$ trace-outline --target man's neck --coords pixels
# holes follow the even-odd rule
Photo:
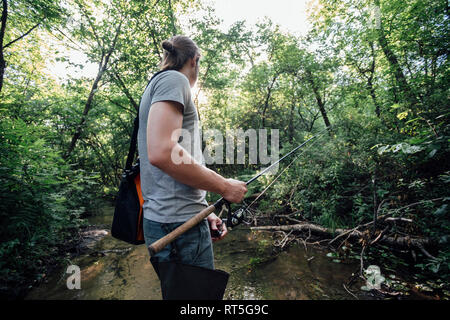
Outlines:
[[[192,68],[189,67],[185,65],[182,69],[179,70],[179,72],[183,73],[187,78],[189,81],[191,89],[192,88],[193,88],[195,84],[195,80],[193,76],[193,72]]]

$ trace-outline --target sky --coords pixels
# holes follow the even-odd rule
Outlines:
[[[223,20],[222,27],[224,32],[235,22],[241,20],[245,20],[248,26],[253,25],[267,16],[275,23],[280,25],[281,29],[296,35],[302,35],[306,34],[308,25],[306,19],[306,4],[309,0],[205,0],[215,8],[217,17]],[[64,80],[69,73],[74,77],[80,77],[82,76],[94,78],[98,70],[98,65],[86,63],[86,58],[81,52],[72,51],[67,53],[69,60],[77,64],[81,64],[85,66],[82,70],[75,68],[68,68],[66,63],[57,62],[49,66],[49,73],[53,76]]]
[[[273,22],[278,24],[285,30],[298,35],[304,35],[307,29],[306,12],[306,6],[307,0],[216,0],[211,2],[216,10],[216,15],[220,18],[224,20],[224,27],[227,28],[233,23],[239,20],[245,20],[248,25],[253,25],[266,16],[270,18]]]

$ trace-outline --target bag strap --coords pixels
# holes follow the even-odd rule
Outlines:
[[[137,116],[135,117],[134,124],[133,132],[131,137],[130,146],[127,158],[125,167],[125,171],[127,172],[131,171],[132,165],[136,151],[137,147],[137,138],[139,127],[139,107],[137,111]],[[144,91],[145,91],[150,84],[153,79],[158,75],[169,70],[163,70],[154,74],[149,81]],[[139,105],[140,107],[140,103],[139,101]]]

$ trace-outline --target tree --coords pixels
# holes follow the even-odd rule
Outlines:
[[[65,11],[59,2],[51,0],[16,0],[11,2],[11,6],[9,6],[8,0],[2,0],[2,8],[0,32],[0,92],[2,91],[6,65],[5,54],[5,50],[24,38],[34,30],[39,27],[51,29],[52,25],[62,21],[65,17]],[[8,27],[9,23],[12,26]]]

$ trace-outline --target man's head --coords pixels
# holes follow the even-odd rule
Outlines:
[[[161,70],[176,70],[185,74],[189,79],[191,87],[193,87],[198,77],[199,68],[200,50],[193,40],[185,36],[177,35],[168,40],[165,40],[161,43],[164,50],[162,61],[160,66]]]

